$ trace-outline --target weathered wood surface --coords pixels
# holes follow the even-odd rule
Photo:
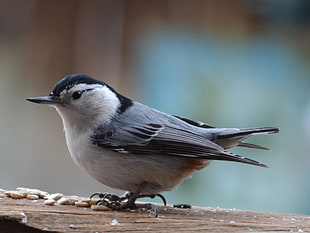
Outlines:
[[[216,208],[209,208],[195,207],[191,209],[176,209],[168,206],[166,207],[160,206],[158,218],[146,211],[126,211],[122,212],[112,211],[94,211],[89,208],[81,208],[73,206],[58,205],[56,206],[47,206],[43,204],[43,200],[35,202],[25,199],[13,199],[6,197],[0,199],[0,233],[8,232],[12,233],[17,232],[109,232],[213,232],[268,232],[272,231],[293,232],[310,232],[310,216],[259,212]]]

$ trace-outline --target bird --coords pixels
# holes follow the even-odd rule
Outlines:
[[[46,104],[54,107],[62,119],[67,146],[71,156],[75,163],[100,183],[115,189],[126,191],[122,196],[106,193],[94,193],[91,197],[98,196],[102,199],[97,203],[115,210],[135,209],[144,208],[153,210],[157,217],[158,209],[152,204],[138,204],[135,200],[145,197],[160,197],[166,205],[166,200],[161,193],[165,191],[171,191],[185,179],[190,177],[192,173],[205,167],[213,160],[220,160],[238,162],[267,168],[267,165],[245,157],[226,151],[233,147],[244,147],[267,150],[268,148],[243,141],[251,136],[270,134],[280,132],[277,127],[233,128],[219,128],[200,122],[162,112],[126,97],[104,82],[92,78],[85,74],[73,74],[65,77],[56,83],[51,93],[47,96],[26,98],[28,101],[39,104]]]

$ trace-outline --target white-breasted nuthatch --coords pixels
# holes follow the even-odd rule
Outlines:
[[[68,75],[57,83],[49,96],[30,98],[26,99],[35,103],[53,105],[62,118],[68,149],[74,161],[94,178],[103,184],[113,188],[128,191],[127,195],[120,197],[109,194],[99,194],[102,199],[101,203],[115,210],[144,207],[155,209],[152,205],[134,203],[137,198],[159,196],[165,201],[160,192],[171,190],[192,173],[207,166],[210,160],[224,160],[245,163],[265,167],[262,163],[229,152],[225,150],[236,146],[263,149],[267,148],[243,142],[243,140],[254,135],[277,133],[280,129],[272,127],[252,128],[218,128],[202,123],[164,113],[134,101],[120,94],[105,83],[91,78],[83,74]]]

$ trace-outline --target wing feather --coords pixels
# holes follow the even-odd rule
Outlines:
[[[101,147],[108,148],[121,153],[150,154],[158,154],[176,156],[180,156],[190,158],[233,161],[251,164],[261,166],[267,166],[256,161],[239,156],[226,151],[220,146],[204,137],[191,131],[176,125],[142,124],[137,124],[130,127],[110,127],[110,129],[105,127],[100,127],[97,129],[92,137],[93,143]]]

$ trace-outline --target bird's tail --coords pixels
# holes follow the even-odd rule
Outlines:
[[[269,150],[268,148],[253,144],[244,142],[242,141],[249,137],[257,135],[262,135],[275,133],[279,132],[279,128],[269,127],[263,127],[259,128],[251,128],[231,129],[227,129],[217,134],[213,141],[217,144],[221,146],[225,149],[226,149],[237,146],[244,147],[253,148],[258,149]]]

